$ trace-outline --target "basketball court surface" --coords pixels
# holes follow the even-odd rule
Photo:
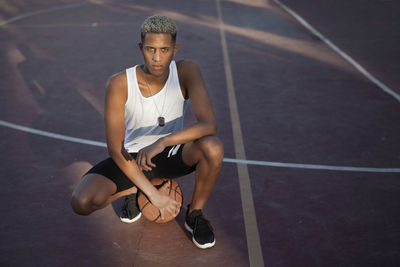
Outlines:
[[[128,0],[9,0],[0,2],[0,117],[1,177],[0,266],[294,266],[400,266],[400,47],[400,5],[398,1],[382,0],[351,1],[239,0],[146,1]],[[212,223],[216,236],[216,246],[202,251],[194,246],[184,229],[185,208],[175,220],[165,224],[157,224],[142,219],[132,224],[121,223],[118,216],[122,199],[86,217],[74,214],[69,203],[72,191],[82,175],[93,165],[107,156],[103,119],[103,104],[106,81],[110,75],[143,62],[136,44],[140,41],[139,28],[144,18],[157,13],[169,16],[178,24],[179,59],[193,60],[199,64],[213,102],[219,125],[218,136],[224,141],[225,155],[221,176],[204,210],[205,215]],[[194,183],[194,174],[176,179],[183,190],[184,207],[189,203]],[[185,123],[190,124],[195,119],[189,109]]]

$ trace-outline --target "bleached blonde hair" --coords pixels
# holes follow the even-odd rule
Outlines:
[[[143,43],[143,41],[147,33],[163,33],[170,34],[172,38],[173,42],[175,42],[176,41],[177,29],[175,22],[170,18],[166,16],[158,14],[157,14],[147,18],[142,24],[141,27],[141,39]]]

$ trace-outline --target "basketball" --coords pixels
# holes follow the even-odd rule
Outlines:
[[[164,219],[161,219],[161,214],[158,208],[154,206],[143,192],[139,191],[138,196],[138,205],[140,210],[145,218],[150,221],[158,223],[164,223],[170,221],[175,218],[177,214],[172,214],[166,211],[165,211],[164,215]],[[182,208],[183,198],[182,192],[177,182],[171,179],[165,178],[159,179],[161,178],[151,179],[151,183],[158,189],[162,187],[169,196],[181,204]],[[166,183],[168,186],[163,187]]]

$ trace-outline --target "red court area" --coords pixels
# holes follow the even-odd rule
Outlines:
[[[94,0],[84,1],[10,0],[0,2],[0,143],[1,149],[0,266],[356,266],[398,266],[400,261],[400,138],[399,25],[397,1],[352,1],[350,5],[331,1],[302,1],[245,0],[141,1]],[[143,62],[136,44],[140,41],[139,28],[144,18],[157,13],[169,16],[177,22],[180,50],[176,58],[192,60],[199,64],[213,102],[219,125],[218,135],[225,144],[225,160],[220,178],[204,210],[204,214],[212,223],[216,236],[216,246],[202,251],[193,245],[183,226],[185,209],[171,222],[159,225],[142,219],[132,224],[121,223],[118,217],[121,200],[86,217],[74,214],[69,204],[72,191],[82,175],[93,165],[106,157],[103,112],[105,84],[110,75]],[[368,77],[298,21],[287,8],[303,18],[315,29],[368,72]],[[189,203],[194,183],[194,174],[176,180],[182,188],[185,207]],[[185,123],[190,124],[194,118],[189,109]],[[375,79],[385,86],[377,85]]]

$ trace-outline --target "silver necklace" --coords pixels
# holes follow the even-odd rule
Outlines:
[[[143,69],[141,68],[145,81],[146,85],[152,99],[153,103],[156,108],[158,115],[159,115],[158,120],[158,124],[161,128],[162,127],[165,125],[165,118],[162,116],[160,115],[162,114],[159,110],[157,105],[154,100],[151,90],[151,89],[147,80],[146,75]],[[163,111],[166,97],[166,92],[164,92],[164,98],[162,107],[161,111]]]

